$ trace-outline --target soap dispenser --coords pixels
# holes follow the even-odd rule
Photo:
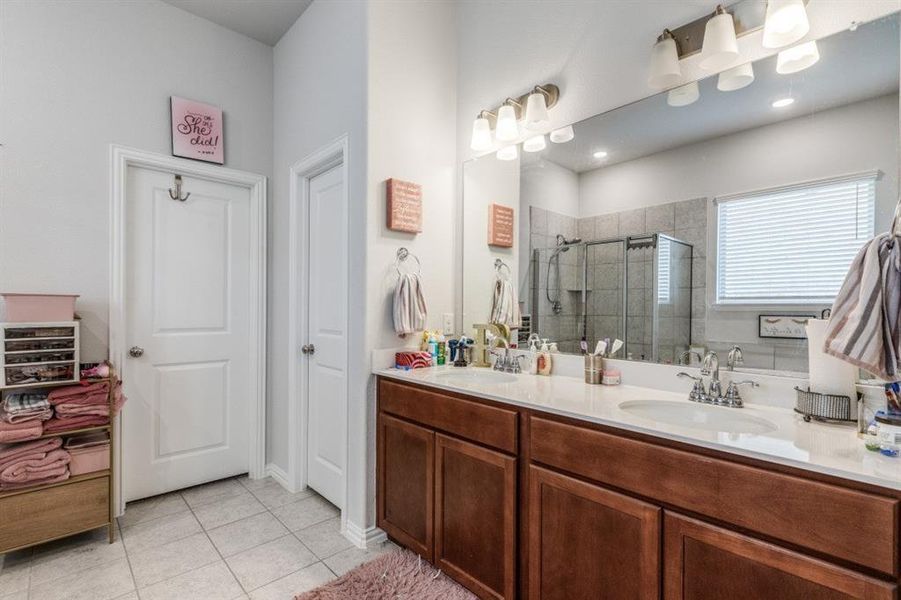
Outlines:
[[[537,367],[538,374],[547,376],[551,374],[552,366],[552,360],[550,351],[547,343],[547,339],[544,339],[538,356]]]

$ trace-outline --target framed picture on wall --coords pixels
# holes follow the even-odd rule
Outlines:
[[[759,317],[759,330],[758,337],[762,338],[781,339],[793,339],[800,340],[807,339],[806,326],[808,319],[817,317],[814,315],[784,315],[762,314]]]
[[[172,149],[173,156],[181,157],[219,164],[224,164],[223,114],[219,107],[183,98],[172,96],[170,102]]]

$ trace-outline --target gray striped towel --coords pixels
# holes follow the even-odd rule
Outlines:
[[[855,365],[882,379],[893,381],[901,379],[899,364],[901,357],[901,258],[901,240],[889,234],[881,234],[865,245],[854,259],[841,289],[833,305],[831,317],[827,326],[824,352]]]
[[[424,329],[428,313],[419,276],[411,273],[400,273],[395,289],[393,305],[393,317],[396,334],[403,337]]]
[[[50,408],[50,403],[48,397],[48,392],[39,392],[28,390],[20,390],[7,393],[2,402],[2,407],[5,412],[12,414],[22,412],[37,411]]]

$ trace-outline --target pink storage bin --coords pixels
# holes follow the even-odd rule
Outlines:
[[[99,445],[80,448],[68,449],[71,456],[71,461],[69,465],[70,474],[73,476],[109,469],[110,467],[110,448],[109,443]]]
[[[70,321],[74,320],[75,302],[79,295],[2,293],[6,312],[5,321],[10,322],[43,322]]]

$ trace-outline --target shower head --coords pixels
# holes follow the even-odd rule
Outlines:
[[[556,239],[558,250],[559,251],[565,252],[569,250],[568,246],[578,244],[582,242],[582,239],[577,237],[568,240],[561,234],[557,234]]]

